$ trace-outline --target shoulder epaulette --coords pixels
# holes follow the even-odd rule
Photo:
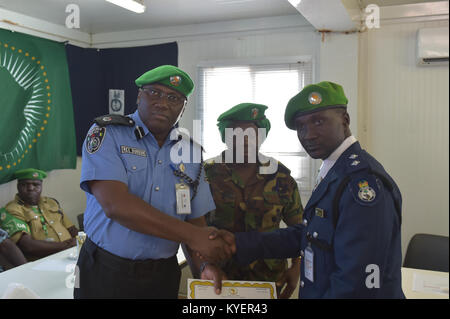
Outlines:
[[[108,114],[106,115],[100,116],[94,119],[94,123],[95,123],[101,127],[103,127],[109,125],[119,125],[131,127],[135,126],[135,124],[134,120],[127,116],[115,114]]]
[[[285,166],[284,164],[279,161],[278,162],[279,171],[288,175],[292,174],[291,173],[290,169]]]

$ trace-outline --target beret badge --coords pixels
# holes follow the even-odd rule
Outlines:
[[[322,101],[322,97],[320,93],[316,92],[311,92],[308,98],[309,103],[313,105],[316,105],[321,103]]]
[[[174,86],[179,86],[181,83],[181,77],[177,75],[175,76],[171,76],[170,79],[170,83]]]
[[[255,119],[256,119],[259,113],[259,110],[257,108],[253,108],[252,111],[252,118]]]

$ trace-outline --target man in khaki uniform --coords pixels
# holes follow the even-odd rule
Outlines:
[[[28,260],[33,260],[47,256],[77,245],[75,237],[78,233],[77,229],[62,211],[58,202],[54,199],[47,197],[41,196],[42,188],[42,180],[47,176],[45,172],[31,168],[17,171],[14,176],[19,181],[17,186],[18,192],[14,200],[10,202],[5,206],[6,212],[2,213],[0,217],[0,224],[3,229],[7,231],[12,241],[14,241],[24,253]]]

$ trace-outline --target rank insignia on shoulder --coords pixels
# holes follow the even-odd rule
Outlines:
[[[96,126],[91,129],[87,135],[85,145],[87,152],[91,154],[95,153],[100,148],[105,136],[106,132],[106,127],[100,127]]]
[[[364,202],[368,202],[367,203],[371,202],[375,199],[376,195],[376,193],[374,189],[370,187],[368,182],[366,180],[362,180],[358,182],[359,191],[358,192],[358,198]]]

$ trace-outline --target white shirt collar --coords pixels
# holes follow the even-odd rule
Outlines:
[[[322,164],[319,173],[319,177],[321,181],[326,176],[328,172],[334,165],[338,159],[353,143],[357,142],[357,139],[352,135],[348,137],[347,137],[341,144],[328,158],[324,160]]]

